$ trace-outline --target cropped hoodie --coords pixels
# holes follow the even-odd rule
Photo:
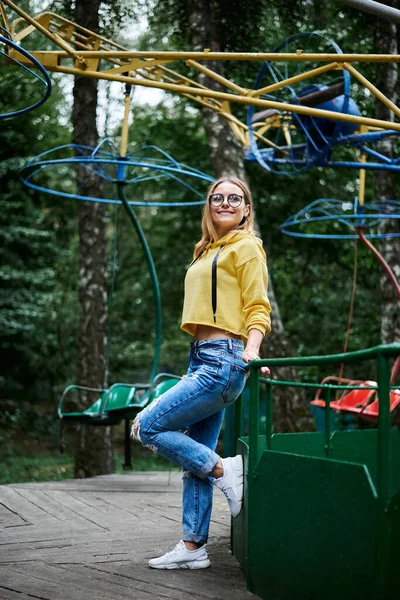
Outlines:
[[[254,328],[260,330],[265,336],[270,330],[270,316],[271,308],[267,294],[268,277],[266,263],[266,256],[260,239],[249,233],[239,231],[230,238],[228,234],[214,243],[208,245],[203,253],[191,263],[186,275],[184,303],[181,329],[194,336],[197,325],[209,325],[238,335],[246,342],[249,330]]]

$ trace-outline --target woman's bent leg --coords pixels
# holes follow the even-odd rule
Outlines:
[[[201,479],[189,471],[183,471],[183,494],[182,498],[183,516],[183,530],[184,534],[183,539],[185,541],[205,544],[207,541],[212,508],[213,492],[212,478]],[[207,418],[190,426],[188,434],[191,438],[215,451],[225,411],[221,410]]]
[[[140,440],[146,446],[168,458],[182,467],[185,471],[189,471],[201,478],[205,479],[219,459],[214,450],[179,431],[222,411],[226,406],[223,393],[229,379],[230,365],[228,364],[219,370],[212,367],[201,367],[191,372],[174,387],[168,391],[138,415]]]

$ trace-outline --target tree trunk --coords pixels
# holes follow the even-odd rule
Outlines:
[[[97,388],[103,388],[105,351],[107,339],[107,305],[106,250],[104,205],[90,202],[79,202],[79,229],[80,251],[79,287],[80,319],[79,360],[78,380],[81,385]],[[78,430],[78,441],[75,450],[75,477],[84,478],[113,472],[113,453],[110,427],[89,427],[81,425]],[[92,79],[76,77],[74,86],[73,129],[73,143],[95,146],[98,140],[96,120],[97,98],[97,82]],[[97,33],[99,28],[98,15],[100,0],[76,0],[75,19],[77,23]],[[90,179],[87,170],[77,167],[77,187],[84,193],[96,197],[101,193],[98,182]],[[82,394],[80,398],[81,408],[86,408],[97,398],[92,395]]]
[[[382,270],[381,279],[381,343],[389,343],[400,340],[400,304],[395,290],[386,273]],[[397,54],[397,25],[383,18],[377,18],[375,32],[375,52],[381,54]],[[398,68],[396,63],[381,63],[376,70],[376,85],[392,102],[397,103],[397,94]],[[396,173],[387,171],[378,171],[376,175],[376,194],[378,200],[396,199]],[[388,238],[381,241],[380,251],[398,279],[400,279],[400,238]],[[381,224],[380,232],[386,234],[400,232],[400,223],[397,218]],[[394,116],[387,107],[377,100],[376,105],[376,119],[393,120]],[[390,157],[393,153],[393,145],[391,139],[379,142],[379,151]],[[383,3],[394,8],[399,8],[399,0],[392,0]]]
[[[243,152],[226,119],[209,109],[203,109],[203,120],[210,147],[212,161],[217,178],[230,175],[246,180]],[[311,414],[307,407],[305,396],[299,388],[292,388],[288,390],[282,387],[275,387],[274,392],[274,430],[281,432],[313,430],[314,424]],[[193,51],[201,51],[206,48],[217,53],[221,50],[213,18],[212,2],[208,0],[186,0],[185,6],[187,18],[190,26],[191,38]],[[272,330],[270,335],[264,339],[261,350],[261,356],[284,357],[292,355],[290,346],[285,336],[283,324],[281,320],[271,281],[269,281],[269,296],[272,307]],[[297,379],[295,370],[291,368],[275,369],[274,378],[294,381]],[[200,74],[199,81],[211,89],[221,91],[225,91],[219,82]],[[222,75],[222,62],[209,61],[208,67]]]

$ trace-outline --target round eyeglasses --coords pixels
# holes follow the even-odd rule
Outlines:
[[[229,194],[226,198],[229,206],[233,208],[239,207],[243,200],[243,196],[236,194]],[[222,194],[216,193],[218,194],[210,194],[209,199],[210,204],[214,207],[218,207],[222,205],[226,197]]]

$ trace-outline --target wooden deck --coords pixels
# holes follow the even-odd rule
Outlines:
[[[199,571],[181,570],[162,571],[150,569],[147,564],[148,559],[170,550],[181,537],[181,486],[180,473],[175,471],[170,474],[166,472],[138,473],[104,476],[91,479],[44,483],[14,484],[0,487],[0,599],[17,600],[39,599],[44,600],[147,600],[151,599],[202,600],[255,600],[256,596],[246,591],[244,579],[237,562],[231,555],[229,550],[230,516],[226,501],[217,489],[215,496],[208,551],[212,564],[211,568]]]

